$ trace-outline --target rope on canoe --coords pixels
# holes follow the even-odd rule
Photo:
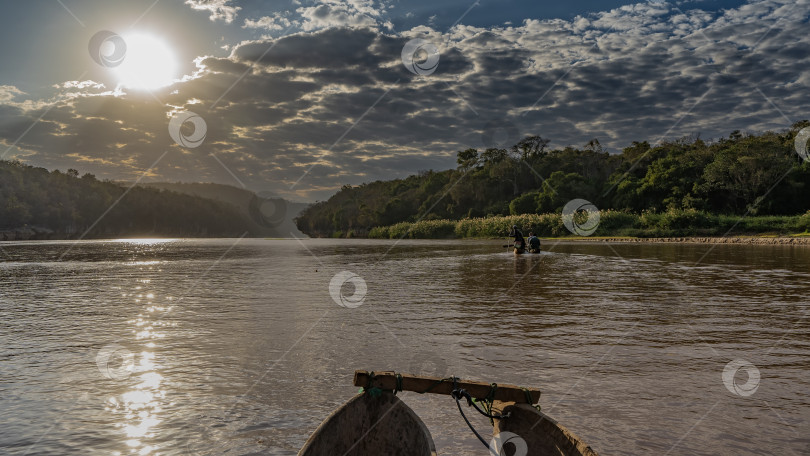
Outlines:
[[[541,407],[539,403],[537,404],[533,404],[533,400],[530,392],[527,388],[523,387],[521,387],[521,389],[524,393],[526,400],[527,404],[537,409],[537,411],[541,411]]]
[[[360,391],[362,393],[368,393],[372,397],[379,397],[382,393],[382,389],[373,386],[373,382],[376,377],[373,371],[371,371],[368,376],[368,378],[366,386],[361,388]]]
[[[494,422],[492,414],[492,405],[494,401],[496,392],[498,387],[496,383],[491,383],[489,393],[483,401],[484,409],[486,412],[485,416],[488,416],[492,425],[494,425]]]
[[[372,385],[376,377],[373,371],[369,372],[367,382],[365,387],[361,387],[359,391],[361,393],[368,393],[373,396],[376,397],[380,395],[383,390]],[[424,394],[430,392],[437,386],[443,383],[452,381],[455,384],[458,378],[454,376],[438,380],[425,390],[420,392],[417,391],[418,394]],[[396,382],[394,392],[395,396],[399,392],[403,391],[402,387],[403,383],[403,378],[401,374],[395,372],[395,380]]]
[[[501,419],[510,417],[510,413],[497,415],[492,413],[492,406],[497,388],[497,384],[493,383],[490,386],[490,390],[486,398],[480,400],[484,405],[485,411],[478,407],[477,402],[465,389],[458,388],[456,380],[454,377],[454,388],[450,395],[456,400],[457,407],[462,417],[470,429],[482,444],[491,451],[490,445],[477,431],[472,425],[464,413],[461,407],[461,399],[464,398],[467,400],[468,406],[472,406],[481,414],[490,419],[490,421],[494,426],[494,419]]]
[[[463,411],[461,407],[460,398],[457,398],[454,396],[459,411],[462,417],[470,429],[478,439],[486,448],[490,449],[490,447],[486,440],[480,435],[467,418]]]
[[[454,376],[438,380],[425,390],[417,393],[424,394],[429,392],[442,383],[452,381],[453,385],[451,396],[455,399],[457,407],[462,417],[470,429],[483,445],[494,454],[496,454],[485,439],[480,435],[467,418],[461,406],[461,398],[466,399],[468,406],[472,406],[478,412],[489,419],[490,423],[494,425],[494,419],[500,419],[509,418],[510,413],[496,415],[492,413],[492,409],[498,388],[497,383],[491,383],[489,392],[486,397],[480,400],[475,399],[465,390],[458,387],[458,378]],[[372,370],[368,375],[366,386],[361,388],[359,392],[366,393],[373,397],[377,397],[381,395],[383,389],[373,386],[376,376]],[[540,404],[534,405],[530,391],[526,387],[521,387],[526,399],[526,403],[540,411]],[[402,391],[403,382],[403,378],[401,374],[395,373],[395,384],[394,395]],[[483,411],[477,404],[480,402],[483,406]]]
[[[423,394],[427,393],[431,391],[437,386],[445,382],[452,381],[455,385],[458,379],[457,377],[453,376],[450,377],[438,380],[431,385],[430,387],[425,390],[421,392],[416,392],[419,394]]]
[[[494,424],[493,419],[497,419],[508,418],[509,414],[504,415],[492,414],[492,402],[486,399],[481,400],[479,401],[474,398],[464,389],[456,388],[451,394],[459,402],[461,398],[467,399],[468,405],[473,407],[482,415],[490,419],[491,423]],[[480,402],[483,403],[483,410],[476,404]]]

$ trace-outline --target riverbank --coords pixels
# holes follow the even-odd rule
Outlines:
[[[573,221],[569,216],[565,221],[561,214],[529,214],[478,218],[425,220],[414,222],[403,222],[388,226],[371,228],[368,232],[333,233],[334,237],[366,237],[380,239],[453,239],[506,237],[511,226],[517,225],[526,236],[531,231],[540,237],[555,238],[570,236],[575,232],[589,234],[601,238],[622,239],[626,238],[643,239],[673,239],[698,238],[713,239],[782,238],[793,239],[797,236],[806,235],[810,232],[810,212],[798,215],[770,216],[743,216],[715,214],[694,210],[672,210],[660,213],[646,212],[639,214],[620,211],[605,210],[598,213],[580,214]]]
[[[657,238],[621,237],[572,237],[550,238],[541,238],[545,244],[561,241],[570,241],[590,243],[672,243],[695,244],[730,244],[753,245],[783,245],[810,246],[810,236],[736,236],[732,237],[679,237]]]
[[[52,230],[47,228],[33,227],[24,227],[20,228],[5,230],[0,230],[0,241],[40,240],[60,240],[69,238],[69,234],[56,233]]]

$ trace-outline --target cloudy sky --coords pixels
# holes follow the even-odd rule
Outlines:
[[[554,147],[581,146],[594,137],[613,152],[637,140],[664,140],[699,134],[708,140],[736,131],[780,130],[810,116],[810,42],[810,1],[634,1],[429,0],[125,0],[45,0],[34,2],[4,2],[0,19],[0,155],[50,169],[74,168],[108,179],[132,181],[211,181],[276,193],[300,202],[325,199],[341,186],[405,176],[422,170],[454,168],[456,150],[508,142],[528,133],[550,138]]]

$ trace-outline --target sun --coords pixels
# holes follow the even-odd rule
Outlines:
[[[155,36],[144,34],[130,34],[122,37],[126,45],[126,51],[123,61],[115,70],[119,84],[131,89],[142,90],[151,90],[171,84],[175,80],[177,64],[174,54],[169,46],[163,41]]]

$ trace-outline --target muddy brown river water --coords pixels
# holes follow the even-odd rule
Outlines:
[[[293,456],[321,421],[358,391],[351,384],[354,369],[392,370],[540,387],[543,410],[579,435],[601,454],[713,455],[810,454],[810,247],[754,245],[610,244],[545,243],[543,254],[516,257],[500,248],[502,241],[236,240],[234,239],[2,243],[0,253],[0,453],[15,455],[75,454],[104,455],[265,454]],[[441,455],[488,455],[466,427],[449,396],[401,395],[428,425]],[[483,434],[489,431],[485,419],[474,421]]]

